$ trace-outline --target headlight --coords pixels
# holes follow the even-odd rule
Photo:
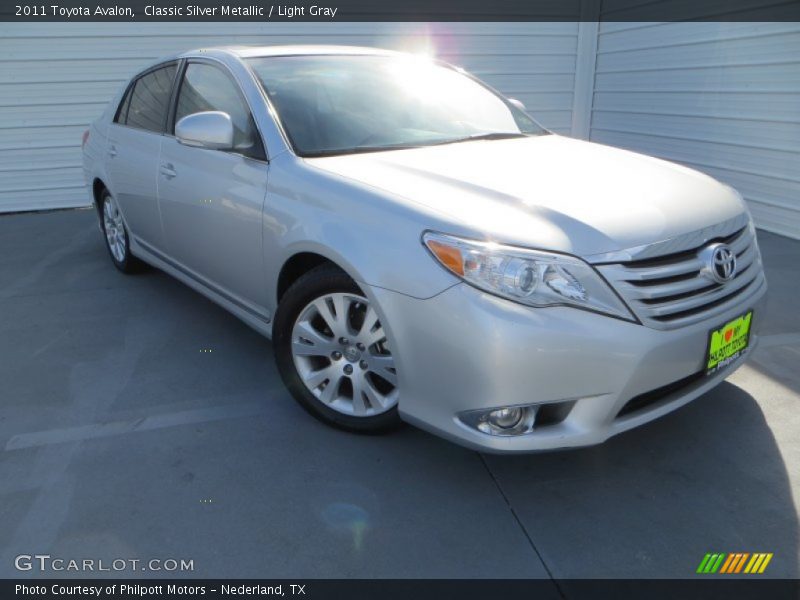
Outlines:
[[[424,243],[436,259],[451,272],[477,288],[522,304],[538,307],[565,305],[599,312],[620,318],[635,321],[632,313],[609,286],[591,266],[576,257],[484,242],[480,242],[427,231],[423,236]]]

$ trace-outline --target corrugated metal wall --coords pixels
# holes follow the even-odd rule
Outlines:
[[[570,133],[578,25],[574,23],[331,23],[131,23],[5,23],[0,26],[0,147],[0,212],[85,205],[88,201],[80,168],[80,139],[82,131],[100,112],[119,85],[144,64],[163,55],[202,46],[230,44],[351,44],[410,50],[430,49],[439,57],[470,70],[501,91],[524,102],[545,125],[559,132]]]
[[[800,238],[800,23],[622,23],[604,22],[581,29],[581,61],[576,61],[579,27],[578,23],[252,23],[109,23],[7,23],[0,25],[0,55],[4,60],[0,75],[0,212],[82,205],[88,200],[81,181],[79,141],[82,130],[100,111],[117,87],[147,61],[173,52],[200,46],[237,43],[252,44],[335,43],[430,51],[477,74],[508,95],[521,99],[545,125],[565,134],[589,131],[592,140],[626,147],[687,164],[732,184],[744,193],[761,228]],[[629,4],[629,0],[603,0],[603,10]]]
[[[601,22],[598,36],[590,139],[636,150],[692,166],[736,187],[746,197],[758,225],[764,229],[800,238],[800,23],[605,23]]]

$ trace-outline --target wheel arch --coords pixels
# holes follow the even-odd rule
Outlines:
[[[108,187],[102,179],[98,177],[95,177],[92,184],[92,192],[93,204],[97,213],[99,218],[102,218],[102,210],[101,201],[102,193],[108,190]]]
[[[315,268],[324,264],[332,265],[352,277],[352,275],[336,261],[327,256],[314,251],[306,250],[302,250],[291,254],[284,262],[279,272],[275,289],[275,297],[276,305],[280,304],[281,300],[291,285],[306,273]]]

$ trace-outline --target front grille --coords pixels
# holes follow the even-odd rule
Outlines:
[[[758,247],[751,227],[745,226],[726,236],[709,240],[701,247],[641,260],[596,265],[598,269],[626,301],[639,319],[645,324],[658,329],[671,329],[695,323],[723,312],[739,301],[756,293],[765,284]],[[725,242],[731,247],[737,258],[737,271],[733,279],[723,284],[716,283],[701,272],[705,265],[698,255],[704,248],[714,242]]]

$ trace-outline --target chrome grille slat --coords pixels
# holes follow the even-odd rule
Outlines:
[[[759,252],[752,227],[746,226],[709,241],[701,247],[658,256],[649,255],[648,259],[596,265],[605,278],[612,284],[644,324],[661,329],[671,329],[703,320],[722,312],[739,301],[757,292],[764,284],[764,280]],[[737,258],[737,273],[731,281],[721,284],[710,278],[704,270],[706,266],[700,252],[709,244],[721,241],[727,243]],[[660,242],[661,247],[669,246]]]
[[[628,298],[636,300],[646,300],[651,301],[689,293],[694,291],[699,292],[716,284],[703,277],[695,277],[653,285],[649,284],[643,287],[639,284],[628,281],[621,281],[619,289]],[[756,254],[754,245],[750,245],[745,248],[737,259],[738,271],[743,273],[751,266]],[[657,281],[657,279],[651,279],[649,283]]]
[[[746,272],[726,285],[720,285],[711,290],[686,298],[667,302],[657,305],[642,305],[642,310],[651,316],[663,317],[670,314],[682,312],[700,307],[706,304],[709,304],[744,287],[753,281],[754,277],[748,276],[751,273]]]
[[[699,277],[694,277],[675,282],[664,283],[645,287],[638,286],[627,281],[620,282],[619,290],[627,298],[639,300],[652,300],[682,294],[698,290],[708,286],[712,283]]]
[[[756,249],[754,245],[752,245],[748,247],[747,246],[746,250],[737,256],[737,260],[738,270],[742,270],[746,267],[750,266],[756,258]]]
[[[653,326],[662,329],[674,329],[693,324],[713,317],[724,312],[737,302],[745,302],[749,298],[756,295],[766,283],[762,273],[759,275],[755,281],[736,296],[730,300],[710,310],[700,313],[671,317],[667,323],[656,320],[653,321]]]
[[[737,237],[730,241],[728,243],[734,252],[738,254],[744,250],[751,246],[752,239],[747,230],[747,228],[739,233]]]
[[[667,265],[641,268],[630,268],[625,278],[628,281],[645,281],[672,277],[700,271],[704,266],[702,262],[695,257],[695,259],[684,262]]]

